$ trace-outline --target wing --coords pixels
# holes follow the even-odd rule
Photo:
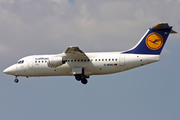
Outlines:
[[[73,47],[71,46],[67,48],[64,53],[66,54],[66,59],[89,59],[83,51],[78,48],[80,47]]]

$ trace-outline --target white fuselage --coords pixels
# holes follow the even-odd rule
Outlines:
[[[46,55],[36,55],[25,57],[21,59],[15,64],[7,68],[3,71],[4,73],[16,76],[15,82],[18,82],[17,76],[35,77],[36,76],[75,76],[76,81],[80,81],[84,84],[87,84],[87,78],[92,75],[97,75],[110,74],[124,71],[145,65],[154,62],[159,61],[161,52],[168,37],[170,33],[178,33],[172,30],[172,26],[169,26],[168,23],[160,23],[155,26],[148,29],[148,30],[136,45],[132,48],[126,51],[120,52],[103,52],[85,53],[78,47],[72,46],[68,47],[62,54]]]
[[[154,62],[159,61],[160,57],[160,55],[155,55],[135,54],[121,54],[121,52],[103,52],[101,53],[86,53],[89,59],[81,59],[75,58],[71,59],[67,59],[67,62],[64,64],[55,68],[48,67],[47,62],[48,61],[50,57],[55,56],[53,55],[36,55],[25,57],[19,60],[20,62],[15,64],[4,70],[4,72],[8,71],[8,74],[19,76],[33,77],[38,76],[72,76],[79,73],[81,68],[84,68],[84,73],[86,76],[95,75],[110,74],[120,72],[127,70],[144,65]],[[57,55],[61,56],[64,56],[64,53],[60,54]]]

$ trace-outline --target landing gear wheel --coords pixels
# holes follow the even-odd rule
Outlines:
[[[81,75],[75,75],[76,80],[79,81],[81,80]]]
[[[17,83],[20,81],[17,79],[15,79],[14,82]]]
[[[87,79],[82,79],[81,82],[83,84],[87,84],[88,83]]]

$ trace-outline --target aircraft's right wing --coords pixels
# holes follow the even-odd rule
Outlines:
[[[64,53],[66,54],[66,59],[89,59],[83,51],[78,48],[80,47],[74,47],[70,46],[72,47],[68,47],[65,51]]]

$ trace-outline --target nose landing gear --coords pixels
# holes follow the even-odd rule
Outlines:
[[[16,83],[20,82],[19,81],[17,78],[17,75],[14,81]]]

